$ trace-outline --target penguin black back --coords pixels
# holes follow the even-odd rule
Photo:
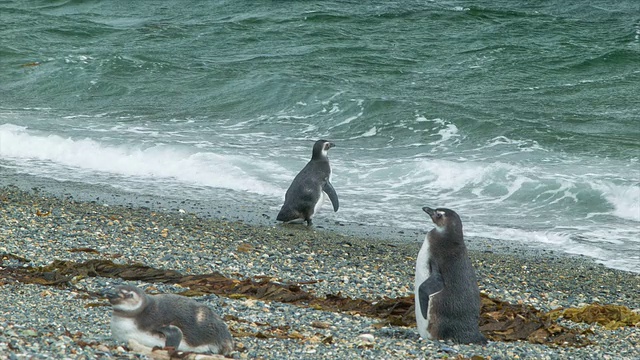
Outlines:
[[[332,171],[327,154],[329,149],[335,146],[333,143],[326,140],[319,140],[314,143],[311,160],[306,165],[296,176],[293,180],[285,195],[285,201],[277,217],[277,221],[290,222],[302,222],[306,221],[309,226],[312,222],[312,217],[318,210],[324,199],[323,193],[327,194],[333,205],[334,211],[338,211],[339,205],[337,195],[330,181]]]
[[[179,350],[187,351],[206,352],[229,354],[234,348],[232,337],[225,323],[211,308],[192,299],[172,294],[147,295],[141,289],[128,285],[116,287],[106,294],[113,306],[112,327],[112,334],[116,339],[126,341],[133,339],[147,346],[172,346]]]
[[[427,235],[416,264],[416,316],[420,334],[432,339],[449,339],[458,343],[485,343],[487,339],[480,333],[478,325],[480,310],[480,296],[474,270],[470,260],[464,243],[462,223],[456,211],[444,208],[433,209],[426,207],[422,209],[431,217],[435,227]]]

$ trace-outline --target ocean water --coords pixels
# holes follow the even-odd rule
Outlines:
[[[0,1],[0,174],[62,181],[72,194],[86,184],[128,193],[180,199],[208,199],[223,206],[250,207],[274,220],[289,183],[310,158],[312,142],[323,137],[337,143],[330,153],[334,186],[340,198],[340,210],[335,214],[327,203],[315,218],[325,228],[342,223],[425,230],[432,227],[420,207],[449,207],[461,214],[467,237],[483,237],[592,257],[607,266],[640,273],[640,2],[636,0],[578,2],[506,0],[490,1],[269,1],[259,2],[217,1],[190,3],[178,1],[14,1]]]

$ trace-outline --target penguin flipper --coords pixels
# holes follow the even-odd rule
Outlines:
[[[419,291],[420,308],[422,315],[425,319],[428,317],[428,312],[430,296],[436,294],[444,289],[444,283],[440,272],[433,268],[430,276],[419,286],[418,293]]]
[[[323,189],[323,191],[328,195],[331,202],[333,206],[334,212],[337,212],[339,207],[339,202],[337,194],[331,183],[328,181],[324,184]]]
[[[165,347],[172,347],[177,350],[183,337],[182,331],[177,327],[173,325],[169,325],[167,326],[163,326],[156,331],[163,333],[165,337]]]

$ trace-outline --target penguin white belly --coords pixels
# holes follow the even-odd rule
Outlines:
[[[189,351],[201,353],[212,353],[216,354],[219,353],[219,349],[217,346],[211,345],[207,345],[207,344],[194,347],[188,345],[185,341],[181,341],[178,350],[183,351]]]
[[[113,317],[111,323],[112,336],[117,340],[127,343],[130,340],[134,340],[142,345],[149,347],[165,347],[166,340],[163,336],[140,330],[135,323],[133,319],[120,317]],[[217,346],[207,344],[193,347],[186,343],[183,338],[177,350],[184,351],[201,352],[209,352],[218,353],[219,351]]]
[[[117,340],[127,343],[128,341],[132,339],[145,346],[149,347],[153,347],[157,346],[161,347],[165,347],[165,339],[159,335],[156,335],[152,333],[140,330],[132,318],[113,317],[111,323],[112,336]]]
[[[323,190],[318,200],[314,206],[314,210],[313,214],[316,214],[320,209],[328,197],[328,196]]]
[[[314,206],[314,214],[316,214],[320,209],[324,203],[329,197],[327,193],[323,191],[321,191],[321,195],[318,200]],[[328,182],[330,183],[331,181],[332,171],[330,167],[329,171]]]
[[[417,257],[414,288],[415,304],[415,314],[418,332],[423,339],[431,339],[431,336],[427,330],[429,323],[429,316],[425,319],[422,314],[421,305],[420,307],[419,289],[420,285],[430,276],[430,271],[428,265],[429,255],[430,257],[429,244],[428,239],[425,239]],[[431,302],[429,302],[429,307],[431,307]],[[428,310],[427,314],[429,314],[429,308]]]

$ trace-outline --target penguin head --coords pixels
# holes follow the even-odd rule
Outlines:
[[[328,150],[336,145],[332,142],[325,140],[319,140],[315,142],[313,149],[312,155],[312,159],[326,158],[328,154]]]
[[[422,207],[423,211],[427,213],[431,218],[436,227],[437,231],[442,233],[451,231],[455,233],[462,233],[462,223],[459,216],[455,211],[445,208],[438,208],[434,209],[427,207]]]
[[[135,312],[144,306],[146,299],[145,293],[140,289],[134,286],[128,285],[122,285],[106,290],[104,294],[112,305],[114,310],[127,313]]]

